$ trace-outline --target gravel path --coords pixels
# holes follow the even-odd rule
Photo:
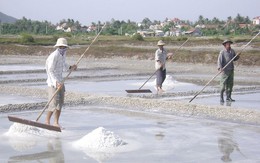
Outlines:
[[[117,97],[105,95],[85,94],[87,93],[66,92],[66,106],[85,105],[98,105],[107,106],[124,109],[130,110],[150,112],[154,112],[162,114],[169,114],[188,117],[206,118],[220,120],[236,122],[240,123],[244,123],[255,124],[260,125],[260,112],[243,108],[235,109],[229,107],[219,106],[211,106],[195,104],[173,100],[174,101],[165,101],[155,100],[154,98],[146,99],[148,98],[130,97]],[[30,95],[36,97],[46,98],[47,95],[45,91],[46,90],[38,89],[23,88],[12,86],[0,86],[0,88],[2,93],[14,92],[19,95]],[[9,112],[16,111],[31,110],[42,109],[47,102],[48,101],[40,103],[21,104],[9,105],[5,105],[0,107],[0,112]]]

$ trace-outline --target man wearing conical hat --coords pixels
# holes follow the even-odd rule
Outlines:
[[[54,47],[58,48],[57,49],[49,55],[46,61],[46,65],[47,79],[48,89],[49,99],[50,101],[58,88],[59,90],[49,105],[47,114],[46,119],[46,124],[50,125],[50,120],[53,113],[55,113],[54,118],[54,124],[52,125],[60,127],[59,123],[59,119],[61,112],[62,107],[64,103],[64,97],[65,87],[63,81],[63,71],[74,70],[78,69],[76,65],[71,66],[66,63],[66,54],[68,46],[67,44],[67,40],[64,38],[59,38],[56,43]]]
[[[161,93],[165,91],[162,89],[162,85],[166,77],[166,60],[170,58],[173,54],[173,53],[166,54],[168,53],[164,47],[165,43],[161,40],[159,40],[157,44],[158,48],[155,53],[155,61],[156,77],[156,83],[157,93]]]
[[[229,40],[226,40],[222,42],[222,44],[224,47],[224,49],[220,51],[220,53],[218,57],[218,70],[222,72],[220,83],[221,90],[220,91],[220,102],[224,104],[224,100],[223,95],[226,90],[226,101],[228,102],[232,102],[236,101],[232,99],[231,96],[233,88],[234,80],[234,65],[233,61],[229,64],[227,65],[228,62],[233,59],[236,55],[235,51],[231,48],[231,45],[233,42]],[[239,56],[238,56],[233,60],[235,61],[239,59]],[[226,64],[227,66],[224,70],[223,68]]]

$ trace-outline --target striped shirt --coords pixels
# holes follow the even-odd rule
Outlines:
[[[54,52],[49,55],[46,61],[46,66],[47,78],[47,82],[48,86],[52,86],[56,88],[57,81],[59,83],[61,83],[63,79],[62,75],[63,71],[68,71],[70,66],[66,63],[66,53],[63,55],[60,54],[57,48]]]

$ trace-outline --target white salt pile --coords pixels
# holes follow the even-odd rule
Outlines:
[[[166,75],[165,81],[164,81],[162,86],[163,90],[168,91],[174,88],[178,83],[175,79],[174,81],[174,78],[170,75]],[[150,82],[151,85],[156,86],[156,78],[151,84]],[[156,90],[156,87],[155,88]]]
[[[22,137],[30,135],[50,137],[58,137],[60,133],[43,129],[36,127],[28,125],[26,125],[19,123],[13,123],[13,125],[11,125],[8,131],[3,135],[8,136],[17,136]]]
[[[36,134],[40,132],[40,130],[38,128],[31,126],[18,123],[13,123],[13,125],[11,125],[7,133],[4,134],[7,136],[15,136],[13,135],[20,136],[24,136],[28,135],[28,133]]]
[[[74,142],[73,145],[74,147],[82,150],[89,149],[97,151],[103,151],[107,149],[115,148],[126,144],[119,136],[114,134],[113,132],[109,131],[102,127],[99,127],[80,139]]]
[[[18,123],[14,123],[4,135],[8,137],[8,140],[12,148],[17,151],[24,151],[33,148],[36,144],[35,138],[34,140],[32,136],[33,135],[28,134],[29,131],[38,132],[31,126],[25,125]]]
[[[165,81],[164,81],[163,85],[163,89],[167,91],[168,90],[169,90],[173,89],[178,82],[176,80],[175,81],[171,75],[166,75]]]
[[[32,148],[37,144],[37,140],[42,138],[38,136],[49,137],[58,137],[58,133],[35,127],[18,123],[13,123],[13,125],[11,125],[8,131],[3,135],[8,137],[8,140],[10,144],[13,148],[14,149],[18,151],[24,151]]]

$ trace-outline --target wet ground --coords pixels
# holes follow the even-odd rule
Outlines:
[[[79,106],[75,107],[68,107],[62,112],[61,124],[66,128],[60,133],[54,133],[44,130],[40,131],[33,129],[21,132],[8,131],[12,123],[7,121],[7,114],[1,114],[0,119],[1,124],[0,133],[1,140],[0,144],[1,162],[47,162],[51,161],[58,162],[141,162],[222,162],[222,160],[232,160],[235,162],[258,162],[260,159],[259,151],[260,147],[259,139],[260,135],[260,130],[259,126],[254,126],[232,123],[181,117],[159,114],[154,114],[143,112],[136,112],[124,110],[125,109],[93,106]],[[75,148],[72,144],[99,126],[102,126],[107,129],[112,131],[121,137],[126,143],[126,144],[111,151],[104,152],[94,151],[86,151]],[[14,115],[28,119],[33,119],[37,116],[38,112],[24,112],[22,113],[13,113]]]
[[[220,105],[218,95],[218,84],[214,82],[190,104],[188,102],[196,92],[202,89],[205,83],[211,78],[216,70],[209,65],[186,66],[177,64],[169,66],[168,75],[164,84],[165,93],[157,94],[154,87],[155,77],[151,78],[143,88],[152,90],[152,94],[126,94],[125,89],[138,89],[153,72],[143,64],[153,65],[153,61],[141,61],[133,67],[137,61],[128,60],[121,63],[122,59],[114,60],[95,60],[89,67],[81,66],[78,72],[73,72],[70,78],[66,83],[67,99],[72,105],[66,104],[61,117],[61,124],[65,128],[61,134],[33,128],[28,131],[19,132],[9,131],[13,123],[9,122],[7,118],[10,114],[32,120],[36,118],[41,108],[36,108],[30,111],[13,112],[9,107],[17,103],[16,107],[26,107],[22,104],[38,105],[38,103],[47,102],[46,85],[46,76],[45,71],[41,65],[44,65],[44,59],[36,57],[30,61],[13,57],[6,59],[0,66],[1,97],[0,108],[8,108],[0,114],[0,147],[0,162],[47,162],[51,161],[60,162],[157,162],[223,162],[232,160],[236,162],[259,162],[260,145],[258,140],[260,136],[259,119],[260,110],[259,68],[251,68],[238,67],[235,86],[233,96],[237,101],[233,103],[226,103]],[[73,142],[79,139],[100,126],[116,133],[128,144],[108,152],[87,151],[76,149],[72,146]],[[238,116],[239,122],[233,118]],[[45,114],[41,119],[43,123]]]
[[[233,94],[233,99],[237,100],[235,101],[237,102],[227,102],[223,103],[223,104],[219,102],[220,101],[215,99],[218,99],[219,95],[217,93],[215,96],[211,95],[212,96],[207,96],[201,97],[195,100],[194,103],[212,105],[221,105],[231,107],[235,109],[238,108],[244,108],[253,109],[259,111],[260,109],[260,102],[259,97],[260,99],[260,93],[254,92],[251,93],[249,92],[245,93],[239,93]]]

